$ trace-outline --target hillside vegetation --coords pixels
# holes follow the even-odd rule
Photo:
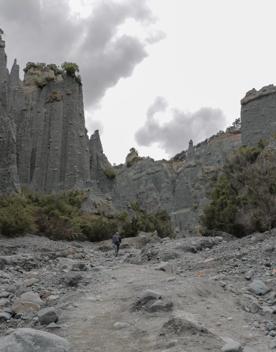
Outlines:
[[[154,214],[149,214],[140,208],[137,204],[133,204],[131,214],[123,213],[110,217],[82,212],[81,207],[82,203],[86,197],[86,193],[79,191],[72,191],[53,195],[48,195],[36,194],[28,192],[7,196],[0,197],[0,234],[7,236],[30,234],[44,235],[52,239],[59,240],[85,240],[96,241],[105,240],[111,238],[115,231],[119,230],[122,236],[135,236],[141,231],[145,231],[149,232],[157,231],[158,235],[162,237],[172,235],[172,229],[169,216],[165,211],[161,211]]]
[[[226,163],[222,171],[218,176],[213,186],[213,189],[210,195],[210,204],[205,209],[201,221],[205,229],[206,234],[213,230],[221,230],[233,234],[238,237],[241,237],[257,231],[263,232],[276,226],[276,150],[269,146],[265,146],[261,141],[257,147],[242,147],[234,153]]]

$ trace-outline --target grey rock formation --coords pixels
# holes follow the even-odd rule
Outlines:
[[[16,137],[15,126],[8,114],[9,110],[9,73],[7,69],[7,59],[5,51],[5,43],[2,39],[3,31],[0,31],[0,193],[11,193],[17,191],[19,187],[17,175],[16,154]]]
[[[112,172],[112,167],[104,153],[98,129],[92,134],[89,141],[90,163],[90,170],[91,180],[95,181],[101,189],[106,191],[108,187],[108,178],[109,172]]]
[[[137,158],[130,166],[124,165],[115,169],[117,173],[112,190],[112,198],[116,208],[126,211],[131,203],[138,202],[140,206],[150,212],[154,212],[164,209],[170,214],[174,224],[181,232],[186,232],[197,233],[196,227],[203,208],[208,201],[207,197],[208,187],[211,178],[223,164],[228,155],[235,149],[241,145],[241,137],[239,132],[235,130],[235,133],[221,133],[211,138],[196,146],[190,144],[189,153],[185,152],[180,153],[176,157],[169,161],[162,160],[158,161],[148,158]]]
[[[49,67],[35,68],[29,69],[26,73],[24,81],[24,92],[26,104],[20,120],[17,125],[17,143],[19,179],[22,185],[29,186],[32,190],[50,192],[79,187],[84,187],[90,178],[89,157],[88,139],[84,121],[82,87],[73,77],[57,75]]]
[[[242,144],[252,146],[257,144],[260,140],[260,139],[267,140],[276,133],[276,86],[272,85],[263,87],[260,91],[253,89],[246,94],[246,95],[241,101],[242,106],[241,111],[241,120],[242,124],[241,128],[242,134]]]

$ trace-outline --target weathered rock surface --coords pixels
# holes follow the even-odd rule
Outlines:
[[[108,179],[107,175],[109,170],[111,173],[112,167],[104,153],[98,129],[92,134],[89,141],[90,161],[90,170],[91,180],[95,180],[100,189],[107,191],[108,189]]]
[[[239,131],[231,133],[222,133],[194,147],[190,146],[189,152],[182,152],[173,159],[169,161],[155,161],[150,158],[140,158],[136,157],[131,163],[116,168],[116,175],[111,193],[115,207],[122,210],[128,210],[129,204],[137,202],[145,209],[150,212],[155,212],[161,209],[165,209],[171,216],[174,225],[181,232],[190,232],[194,234],[198,232],[197,228],[198,220],[203,208],[208,201],[207,197],[208,185],[212,176],[223,164],[230,152],[241,145],[241,139]]]
[[[54,308],[50,307],[51,308],[45,308],[39,311],[38,313],[38,317],[40,324],[47,325],[51,323],[56,323],[58,320],[58,316],[56,311]]]
[[[9,111],[9,94],[10,78],[7,66],[7,59],[5,51],[5,42],[2,38],[2,34],[0,32],[0,193],[9,193],[16,192],[19,188],[16,158],[16,129],[13,119],[8,115]],[[13,83],[12,78],[10,83]]]
[[[273,85],[269,85],[264,87],[258,91],[255,89],[250,90],[242,100],[241,102],[242,106],[241,111],[242,126],[241,130],[242,134],[242,144],[252,146],[257,144],[260,140],[267,141],[271,138],[276,131],[276,121],[275,117],[276,107],[276,87]]]
[[[66,189],[85,187],[90,178],[89,152],[87,132],[85,128],[83,104],[82,87],[74,78],[67,75],[57,75],[49,68],[31,69],[26,72],[23,86],[26,103],[20,120],[17,125],[17,142],[19,179],[22,185],[28,186],[37,191],[51,192]],[[45,85],[39,86],[33,80],[33,76],[42,79],[48,74]]]
[[[38,351],[43,352],[69,352],[70,348],[68,342],[64,339],[55,335],[45,332],[36,330],[28,329],[18,329],[11,334],[5,337],[0,338],[0,352],[36,352]]]

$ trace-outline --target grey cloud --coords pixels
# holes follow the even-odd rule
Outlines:
[[[49,62],[60,63],[64,61],[74,61],[79,64],[84,86],[85,102],[87,106],[96,105],[104,95],[107,89],[117,84],[120,79],[131,75],[134,69],[147,55],[146,47],[149,43],[127,35],[119,35],[119,29],[126,20],[132,19],[147,26],[153,24],[155,20],[147,4],[147,0],[127,0],[119,3],[112,0],[99,0],[89,17],[81,20],[72,16],[67,0],[0,0],[0,23],[7,36],[7,50],[10,58],[17,57],[20,63],[25,65],[27,61]]]
[[[168,103],[164,97],[159,97],[161,96],[157,97],[156,98],[154,102],[149,108],[147,112],[147,117],[149,120],[154,117],[155,114],[159,112],[163,112],[167,110],[168,104]]]
[[[202,108],[194,113],[189,113],[173,109],[171,111],[172,116],[170,121],[162,124],[158,121],[155,115],[156,113],[167,110],[166,99],[158,97],[148,111],[147,116],[147,120],[144,126],[135,133],[135,138],[139,146],[149,146],[153,144],[157,144],[161,148],[169,155],[171,156],[187,148],[190,139],[197,143],[211,136],[220,130],[225,128],[226,122],[226,118],[221,110],[207,107]]]

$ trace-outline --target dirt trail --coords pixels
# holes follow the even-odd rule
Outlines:
[[[149,265],[132,265],[114,261],[114,266],[102,267],[99,275],[100,279],[97,284],[89,285],[81,297],[76,298],[75,307],[64,312],[63,319],[65,323],[61,333],[70,341],[73,351],[84,352],[90,351],[113,352],[163,351],[182,352],[220,351],[223,344],[218,347],[217,337],[224,338],[232,338],[247,346],[244,351],[266,352],[270,351],[262,337],[251,331],[244,313],[236,303],[237,296],[225,291],[219,284],[208,278],[197,276],[193,273],[188,277],[158,271]],[[202,323],[215,336],[209,335],[202,339],[196,339],[191,335],[184,338],[180,336],[172,336],[164,340],[160,334],[163,324],[171,318],[172,317],[184,317]],[[146,288],[160,292],[162,296],[174,303],[174,308],[171,313],[165,312],[151,313],[141,312],[131,312],[130,307]],[[89,275],[94,275],[92,271]]]

